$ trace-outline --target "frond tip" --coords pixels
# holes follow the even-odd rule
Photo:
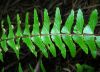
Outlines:
[[[79,9],[77,15],[76,19],[76,23],[74,27],[73,32],[75,34],[71,34],[71,29],[74,23],[75,18],[74,17],[74,10],[71,10],[71,12],[68,17],[66,21],[64,26],[61,29],[62,18],[61,20],[60,9],[58,8],[56,8],[55,17],[55,19],[53,27],[54,28],[50,28],[50,25],[51,23],[48,14],[48,12],[45,8],[44,13],[44,17],[43,26],[40,33],[38,16],[37,11],[38,10],[34,9],[34,20],[32,32],[30,32],[29,21],[29,14],[27,11],[25,21],[25,27],[22,33],[21,22],[20,17],[18,13],[16,17],[17,19],[17,29],[15,34],[13,31],[12,24],[9,15],[7,16],[7,20],[9,28],[8,35],[5,33],[4,22],[3,20],[1,23],[2,31],[2,35],[0,39],[1,49],[2,47],[2,49],[0,52],[0,58],[3,62],[2,57],[2,51],[3,50],[6,52],[8,50],[7,45],[8,45],[13,49],[17,56],[18,59],[19,57],[19,51],[21,46],[20,44],[21,40],[20,42],[21,38],[22,40],[27,46],[32,53],[37,57],[37,51],[35,47],[35,45],[36,45],[45,57],[48,58],[48,50],[55,58],[56,56],[56,51],[55,44],[58,47],[61,52],[61,56],[62,54],[63,58],[66,58],[67,52],[67,48],[65,48],[65,44],[68,47],[72,57],[75,57],[76,55],[76,48],[75,43],[77,43],[81,49],[82,49],[84,53],[88,54],[89,49],[90,50],[93,57],[94,58],[96,58],[96,54],[97,50],[96,45],[100,48],[100,36],[96,36],[95,36],[94,32],[94,30],[98,20],[98,14],[97,10],[93,10],[90,16],[88,24],[84,27],[84,17],[81,9]],[[96,37],[96,40],[95,42],[95,38]],[[51,29],[51,31],[49,30]]]

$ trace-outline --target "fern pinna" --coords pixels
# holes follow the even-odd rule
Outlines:
[[[69,49],[70,53],[72,57],[75,57],[76,53],[76,48],[75,43],[77,43],[83,51],[87,54],[88,54],[89,49],[92,55],[94,59],[95,57],[96,59],[97,50],[96,46],[98,46],[100,49],[100,36],[94,34],[94,30],[98,20],[98,13],[96,9],[92,11],[92,12],[89,19],[88,23],[84,28],[84,19],[83,14],[81,10],[82,9],[79,9],[77,14],[75,26],[74,25],[73,31],[72,28],[72,27],[74,23],[74,10],[71,10],[71,12],[68,17],[63,27],[61,29],[61,26],[62,22],[59,8],[56,8],[55,19],[53,27],[51,28],[50,27],[51,22],[50,21],[47,10],[45,8],[44,13],[44,17],[43,26],[40,32],[38,16],[36,9],[34,9],[34,19],[33,28],[32,32],[30,32],[29,23],[29,13],[26,13],[25,24],[25,28],[22,32],[21,25],[20,27],[21,22],[19,14],[18,13],[16,17],[17,23],[17,29],[15,33],[13,31],[13,27],[9,16],[7,16],[7,20],[9,28],[8,32],[8,36],[4,27],[4,22],[2,19],[1,24],[2,32],[0,40],[1,47],[0,50],[0,58],[3,62],[3,55],[2,51],[4,50],[5,52],[8,51],[7,45],[8,46],[10,46],[16,54],[16,55],[19,60],[19,51],[21,46],[20,43],[21,38],[22,40],[27,46],[33,54],[37,57],[37,52],[35,46],[36,44],[40,50],[45,57],[48,58],[48,54],[47,49],[55,58],[57,54],[56,53],[55,44],[58,47],[61,52],[61,56],[62,54],[63,58],[66,58],[67,51],[67,48],[65,48],[65,44]],[[74,32],[72,34],[71,30],[72,31]],[[51,31],[49,30],[51,29]]]

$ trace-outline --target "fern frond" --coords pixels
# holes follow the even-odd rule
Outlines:
[[[44,13],[44,17],[43,26],[40,32],[38,16],[36,9],[34,9],[34,20],[32,32],[30,32],[29,21],[29,14],[27,11],[25,21],[25,27],[22,33],[22,29],[20,25],[21,23],[21,22],[19,14],[18,13],[16,18],[17,20],[17,30],[15,34],[13,31],[12,24],[9,16],[7,16],[7,20],[9,28],[8,35],[5,32],[3,21],[1,23],[2,31],[2,35],[0,40],[1,48],[6,52],[8,50],[7,45],[8,45],[13,49],[17,56],[18,59],[19,57],[19,51],[21,46],[20,43],[21,38],[22,40],[27,46],[32,53],[37,57],[37,52],[35,46],[36,44],[40,50],[45,57],[48,58],[48,50],[55,58],[56,56],[56,51],[55,44],[58,47],[61,52],[61,56],[62,54],[63,58],[66,58],[67,50],[67,48],[65,48],[65,44],[68,47],[72,57],[75,57],[76,55],[76,48],[75,43],[77,43],[82,50],[83,50],[87,55],[89,50],[90,50],[93,57],[94,58],[96,58],[97,52],[96,43],[99,48],[100,48],[100,36],[96,36],[94,33],[94,30],[98,20],[98,14],[97,10],[93,10],[90,16],[90,18],[88,23],[84,28],[84,17],[82,12],[81,9],[79,9],[77,14],[76,21],[73,31],[73,35],[71,32],[72,27],[74,23],[75,18],[74,15],[74,10],[71,10],[71,12],[68,17],[66,21],[64,26],[61,28],[62,21],[60,13],[60,9],[58,8],[56,8],[55,18],[53,27],[51,28],[50,27],[51,22],[50,21],[47,10],[45,8]],[[2,53],[0,50],[0,58],[2,61]],[[51,29],[51,31],[49,30]],[[96,41],[95,39],[96,37]]]

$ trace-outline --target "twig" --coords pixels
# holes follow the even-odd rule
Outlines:
[[[96,7],[99,7],[100,5],[100,4],[96,4],[96,5],[85,7],[81,8],[84,9],[88,9]]]

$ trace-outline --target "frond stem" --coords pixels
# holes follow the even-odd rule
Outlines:
[[[75,35],[82,36],[92,36],[97,37],[95,36],[100,36],[100,34],[72,34],[60,33],[56,33],[54,34],[44,34],[32,35],[28,36],[30,35],[17,36],[16,36],[13,38],[1,39],[0,38],[0,42],[6,40],[6,41],[9,40],[14,39],[14,40],[18,38],[25,38],[29,37],[32,38],[30,37],[41,36],[46,36],[50,35],[48,36],[55,35],[60,35],[60,36],[64,35],[71,36]]]

